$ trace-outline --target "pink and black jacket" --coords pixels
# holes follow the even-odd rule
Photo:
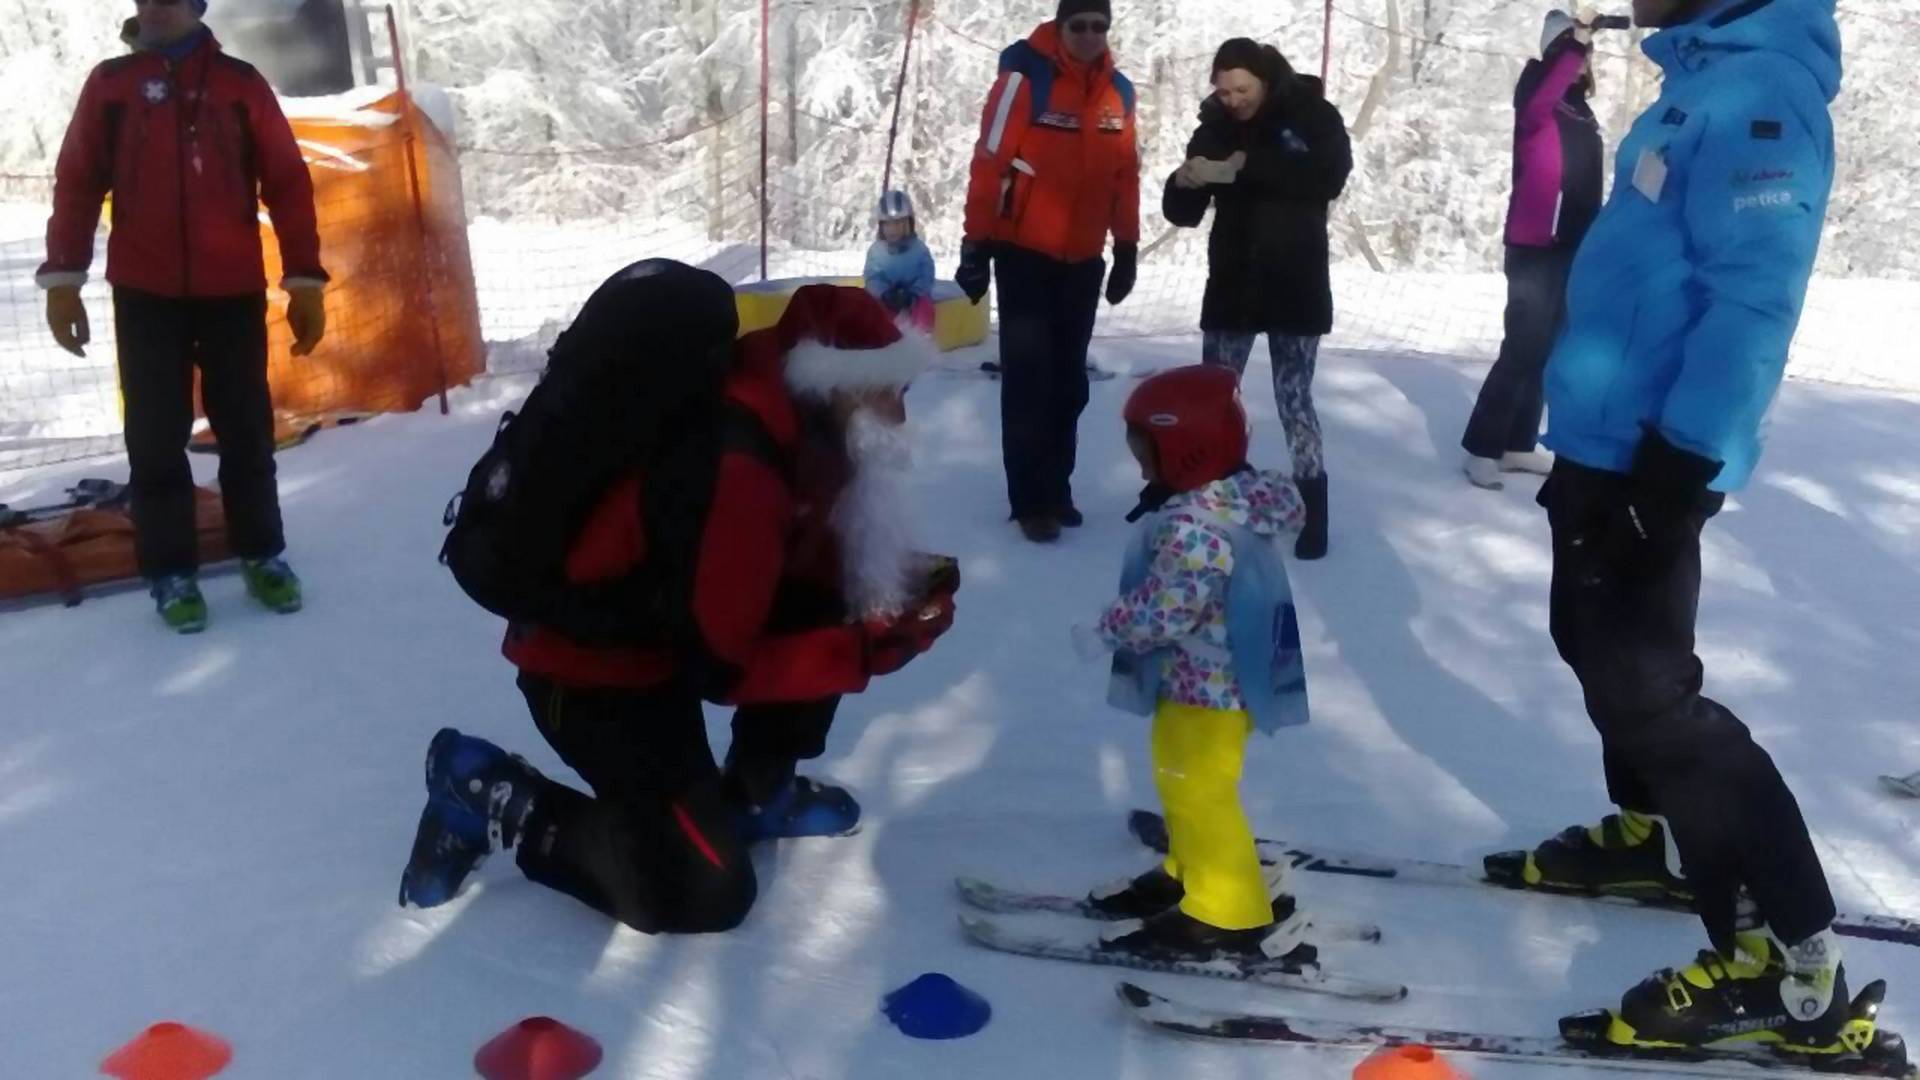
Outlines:
[[[1505,237],[1510,246],[1576,248],[1599,211],[1603,195],[1604,151],[1598,124],[1579,85],[1589,48],[1566,34],[1552,44],[1543,59],[1529,61],[1516,86],[1513,180]]]

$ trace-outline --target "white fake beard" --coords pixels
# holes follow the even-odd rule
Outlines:
[[[884,424],[863,408],[852,413],[847,423],[846,446],[852,466],[852,477],[836,502],[829,520],[840,542],[843,586],[852,612],[862,618],[895,616],[901,613],[913,597],[913,572],[916,565],[915,516],[908,479],[913,451],[904,425]]]

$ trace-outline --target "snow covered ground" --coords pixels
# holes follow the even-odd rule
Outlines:
[[[603,1041],[608,1078],[1067,1077],[1344,1079],[1359,1054],[1200,1044],[1135,1030],[1112,1000],[1113,971],[994,954],[963,943],[954,924],[956,872],[1070,891],[1147,864],[1121,827],[1126,808],[1152,803],[1143,723],[1102,707],[1103,673],[1076,661],[1066,630],[1109,596],[1136,482],[1116,419],[1129,379],[1097,384],[1085,421],[1078,493],[1089,523],[1052,549],[1022,544],[1004,518],[995,384],[948,373],[913,388],[925,535],[964,563],[959,622],[935,652],[845,705],[819,772],[859,789],[867,827],[852,839],[790,842],[760,853],[761,903],[738,933],[690,939],[644,937],[521,879],[503,857],[454,905],[424,913],[394,903],[421,798],[420,757],[435,728],[450,723],[525,752],[540,769],[571,778],[533,731],[498,650],[499,623],[466,601],[436,562],[440,510],[527,381],[498,378],[456,395],[456,416],[386,416],[286,452],[280,472],[294,560],[310,585],[306,612],[275,618],[247,604],[234,577],[211,580],[212,629],[196,638],[166,636],[139,593],[0,615],[0,1077],[80,1077],[148,1023],[172,1018],[218,1031],[235,1045],[234,1078],[461,1077],[480,1043],[524,1015],[553,1014]],[[1297,568],[1316,723],[1254,744],[1243,791],[1259,831],[1386,853],[1458,860],[1529,842],[1605,809],[1595,738],[1546,636],[1547,536],[1529,483],[1481,493],[1458,476],[1455,442],[1484,368],[1431,359],[1331,351],[1316,383],[1332,471],[1332,556]],[[1844,908],[1920,912],[1920,805],[1880,794],[1873,774],[1919,768],[1920,398],[1793,382],[1782,391],[1761,476],[1710,529],[1701,632],[1710,690],[1745,717],[1795,785]],[[1549,898],[1300,877],[1306,904],[1386,926],[1385,943],[1329,947],[1329,963],[1409,983],[1409,1000],[1384,1007],[1145,974],[1138,981],[1213,1004],[1261,1004],[1315,1015],[1548,1034],[1560,1013],[1607,1003],[1652,968],[1687,961],[1703,939],[1692,919]],[[985,993],[997,1011],[984,1033],[955,1043],[914,1043],[876,1011],[882,993],[933,969]],[[1920,1030],[1920,951],[1847,940],[1849,975],[1891,979],[1887,1023]],[[120,462],[97,460],[10,476],[0,501],[34,504],[83,474],[125,476]],[[1193,339],[1103,343],[1100,363],[1140,371],[1197,355]],[[1284,457],[1263,369],[1247,377],[1260,462]],[[1459,1058],[1481,1080],[1518,1080],[1530,1071]]]

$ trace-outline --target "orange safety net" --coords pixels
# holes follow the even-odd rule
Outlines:
[[[403,113],[397,92],[349,112],[323,118],[297,117],[290,120],[313,179],[323,262],[332,279],[326,290],[327,332],[321,345],[308,357],[292,358],[283,297],[275,292],[269,318],[269,375],[276,412],[286,425],[290,417],[363,412],[410,411],[448,387],[462,385],[484,370],[485,357],[457,156],[449,141],[417,106]],[[261,217],[269,281],[280,280],[278,245],[264,211]]]

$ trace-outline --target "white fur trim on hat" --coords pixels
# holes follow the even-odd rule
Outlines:
[[[814,340],[802,340],[785,356],[784,377],[789,388],[798,395],[822,398],[837,390],[857,391],[906,386],[929,367],[936,349],[927,335],[908,331],[898,340],[882,347],[867,349],[836,348]]]

